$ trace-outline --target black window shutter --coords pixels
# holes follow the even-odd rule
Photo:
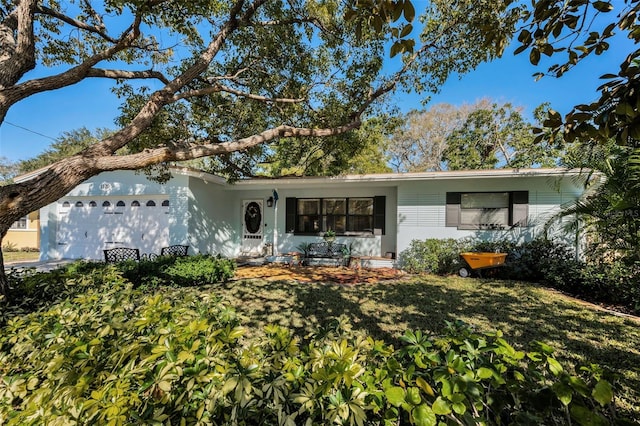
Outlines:
[[[461,192],[446,192],[445,226],[450,227],[455,227],[459,226],[460,222],[460,216]]]
[[[373,211],[374,213],[374,234],[376,229],[380,229],[382,235],[385,235],[385,225],[386,203],[386,196],[375,196],[374,199]]]
[[[511,226],[528,226],[528,215],[529,191],[515,191],[511,193],[512,207],[512,217]]]
[[[295,231],[296,218],[297,206],[297,202],[295,197],[286,197],[286,210],[285,229],[285,233],[294,233]]]

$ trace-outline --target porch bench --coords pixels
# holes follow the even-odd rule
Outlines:
[[[305,259],[305,264],[310,264],[315,263],[314,260],[329,260],[337,266],[343,265],[344,261],[344,254],[347,249],[347,244],[322,242],[310,243],[306,252]]]
[[[189,247],[188,245],[172,245],[170,246],[161,248],[160,256],[165,256],[184,257],[188,255],[188,251]]]
[[[117,247],[118,248],[105,249],[103,250],[106,263],[116,263],[129,260],[138,261],[140,260],[140,254],[138,249],[133,248]]]

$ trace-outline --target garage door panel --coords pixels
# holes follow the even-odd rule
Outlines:
[[[169,223],[168,206],[163,206],[159,198],[151,199],[138,199],[138,206],[132,206],[132,201],[117,202],[122,201],[110,198],[95,198],[93,203],[94,207],[89,207],[88,201],[76,202],[70,202],[68,207],[59,206],[59,216],[57,236],[59,256],[67,258],[103,259],[103,249],[118,247],[127,247],[138,248],[141,253],[159,253],[161,248],[168,245],[169,239]]]

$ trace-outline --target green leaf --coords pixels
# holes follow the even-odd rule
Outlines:
[[[532,48],[530,52],[529,58],[532,65],[538,65],[540,58],[540,52],[538,48]]]
[[[592,3],[593,7],[600,12],[605,12],[605,13],[610,11],[613,10],[613,6],[610,2],[600,1],[596,1]]]
[[[486,379],[492,377],[493,375],[493,370],[489,368],[484,367],[480,367],[477,372],[477,376],[482,379]]]
[[[557,376],[564,371],[561,365],[558,361],[553,358],[548,358],[547,360],[549,367],[549,371],[556,376]]]
[[[446,415],[450,414],[452,410],[451,407],[450,403],[443,399],[442,397],[438,397],[434,403],[433,402],[432,408],[433,412],[438,415]]]
[[[222,388],[222,392],[224,396],[225,395],[229,393],[235,389],[238,383],[238,377],[230,377],[225,383]]]
[[[518,41],[524,44],[527,43],[529,43],[531,40],[531,34],[528,30],[524,29],[519,33],[518,37]]]
[[[436,415],[433,411],[427,404],[423,403],[414,408],[412,412],[413,422],[416,426],[435,426],[437,423]]]
[[[432,388],[422,377],[418,377],[416,380],[416,385],[423,390],[426,394],[430,396],[435,397],[435,394]]]
[[[413,405],[417,405],[421,403],[422,399],[420,393],[420,389],[416,387],[409,387],[407,390],[406,397],[406,401]]]
[[[612,402],[613,398],[613,390],[609,382],[605,380],[600,380],[595,386],[592,392],[593,397],[602,407]]]
[[[415,17],[415,9],[411,1],[406,1],[404,4],[404,15],[405,19],[409,22],[412,22]]]
[[[572,418],[579,424],[585,426],[604,426],[610,424],[607,420],[603,418],[596,413],[581,405],[572,405],[570,409],[570,413]]]
[[[389,403],[397,407],[403,403],[405,399],[405,391],[403,388],[396,386],[390,388],[385,391],[385,395]]]
[[[573,394],[571,388],[563,383],[557,381],[552,387],[552,389],[560,401],[566,406],[567,406],[571,403]]]
[[[398,42],[394,42],[390,50],[390,55],[392,58],[402,51],[402,46],[401,42],[397,41]]]
[[[553,347],[543,342],[539,341],[534,341],[531,343],[544,353],[547,354],[552,354],[554,351]],[[551,110],[549,112],[549,120],[554,120],[561,115],[555,111]]]
[[[410,24],[407,25],[403,27],[401,34],[400,32],[400,38],[403,38],[409,35],[413,30],[413,26]]]
[[[463,403],[454,403],[452,407],[454,412],[460,415],[462,415],[466,412],[467,408],[465,404]]]
[[[528,48],[528,45],[521,45],[514,51],[514,55],[516,55],[524,51]]]

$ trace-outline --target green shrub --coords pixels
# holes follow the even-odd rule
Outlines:
[[[467,242],[451,239],[428,239],[423,241],[419,240],[415,240],[411,241],[409,248],[400,253],[399,259],[403,269],[411,273],[422,273],[445,274],[456,272],[460,265],[460,253],[466,250]]]
[[[53,304],[76,296],[89,290],[103,287],[104,283],[123,278],[121,272],[113,265],[106,265],[79,261],[49,272],[37,272],[33,268],[22,271],[14,270],[9,271],[7,275],[10,290],[8,297],[0,299],[0,326],[13,317],[30,313],[47,307]]]
[[[2,251],[5,252],[15,252],[19,251],[19,250],[16,244],[11,242],[6,242],[4,246],[2,246]]]
[[[591,300],[629,307],[631,311],[636,313],[640,312],[640,265],[628,264],[620,260],[607,260],[599,259],[586,264],[579,272],[580,274],[581,286],[575,289],[578,295]]]
[[[143,259],[139,261],[135,261],[131,260],[117,263],[116,266],[122,273],[125,278],[137,287],[143,286],[148,287],[155,287],[163,285],[172,285],[171,281],[163,272],[164,268],[175,263],[178,258],[169,256],[161,256],[151,260],[147,260]]]
[[[101,288],[111,282],[122,280],[132,283],[134,287],[155,288],[162,286],[187,286],[226,281],[233,277],[235,270],[235,263],[231,260],[205,255],[198,255],[180,258],[172,257],[159,257],[153,260],[127,261],[114,264],[107,264],[100,262],[77,261],[50,272],[37,272],[33,269],[22,271],[13,270],[8,272],[8,278],[10,290],[9,297],[0,299],[0,326],[9,319],[18,315],[24,315],[49,306],[54,303],[72,298],[89,290]]]
[[[500,278],[542,283],[552,286],[563,285],[570,287],[568,281],[575,280],[578,275],[575,270],[579,270],[580,263],[575,260],[575,253],[572,248],[561,242],[540,238],[518,244],[508,240],[501,240],[489,242],[477,242],[472,245],[471,251],[504,252],[508,254],[504,266],[495,269],[495,276]]]
[[[569,374],[552,356],[552,349],[539,342],[531,352],[517,351],[506,342],[500,332],[479,334],[460,322],[449,324],[442,336],[428,337],[419,332],[406,332],[402,339],[406,345],[398,351],[361,333],[354,333],[345,319],[334,321],[303,345],[286,328],[267,326],[263,338],[247,341],[242,338],[244,331],[234,313],[209,293],[185,289],[161,289],[154,294],[134,288],[120,277],[100,291],[95,289],[31,315],[15,318],[0,330],[0,424],[15,425],[66,424],[273,424],[414,425],[457,424],[564,424],[606,424],[614,419],[614,383],[596,366],[585,367],[579,376]]]
[[[176,258],[175,262],[167,265],[162,268],[162,272],[166,280],[182,286],[208,284],[227,281],[232,278],[235,272],[235,262],[231,260],[207,255],[200,254],[194,256],[182,257]]]
[[[23,252],[32,253],[36,253],[40,251],[40,249],[36,247],[23,247],[18,251]]]

